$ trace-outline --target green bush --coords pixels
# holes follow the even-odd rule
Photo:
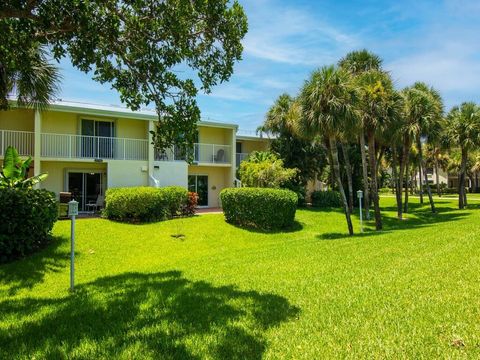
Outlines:
[[[102,215],[113,220],[128,222],[149,222],[158,221],[178,216],[183,214],[183,210],[188,202],[188,191],[181,187],[170,187],[159,188],[147,187],[112,188],[107,190],[105,201],[106,205]]]
[[[54,193],[44,190],[0,188],[0,263],[19,258],[36,251],[42,248],[48,244],[51,238],[50,234],[53,226],[57,218],[57,201]]]
[[[311,196],[312,202],[312,206],[315,207],[326,208],[330,207],[334,208],[343,206],[343,204],[340,193],[337,191],[314,191]]]
[[[279,229],[288,227],[293,224],[298,200],[296,194],[290,190],[263,188],[226,188],[220,194],[220,196],[225,217],[227,222],[241,226],[254,227],[266,230],[271,229]]]

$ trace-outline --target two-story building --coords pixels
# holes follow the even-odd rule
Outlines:
[[[33,160],[32,174],[48,173],[48,178],[40,186],[56,193],[71,192],[79,204],[81,210],[86,210],[85,204],[96,201],[108,188],[133,186],[174,185],[182,186],[199,194],[199,206],[218,207],[220,190],[234,186],[237,165],[252,151],[266,149],[269,141],[253,135],[236,137],[238,126],[234,124],[201,121],[198,125],[198,141],[194,146],[194,160],[192,164],[187,163],[183,154],[173,148],[160,153],[156,151],[151,143],[151,134],[157,117],[154,111],[131,111],[126,108],[57,101],[43,111],[13,107],[7,111],[0,111],[0,164],[7,146],[14,146],[21,156],[31,156]]]

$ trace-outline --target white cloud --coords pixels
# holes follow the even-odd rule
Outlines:
[[[458,54],[449,54],[442,51],[436,52],[427,52],[404,57],[387,65],[392,72],[394,78],[398,80],[398,84],[402,86],[406,86],[418,81],[423,81],[428,83],[442,91],[464,91],[475,90],[479,88],[480,80],[480,63],[476,60],[467,56],[458,56]]]
[[[279,63],[309,65],[316,65],[335,61],[338,54],[349,48],[355,47],[358,43],[356,38],[339,30],[321,19],[313,17],[307,10],[296,7],[280,6],[268,0],[246,4],[250,25],[250,29],[244,41],[245,53],[249,55]]]
[[[233,83],[225,83],[214,88],[210,94],[202,94],[202,96],[207,96],[221,99],[239,101],[250,101],[261,98],[264,95],[260,91],[255,89],[250,86],[237,84]]]

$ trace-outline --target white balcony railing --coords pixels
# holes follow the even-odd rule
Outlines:
[[[41,157],[48,158],[73,159],[78,158],[101,159],[132,160],[139,160],[146,161],[148,157],[149,141],[142,139],[137,139],[75,135],[47,133],[41,133]],[[194,148],[194,162],[212,164],[231,164],[231,145],[195,143]],[[5,148],[10,145],[15,147],[21,156],[34,156],[34,132],[0,130],[0,156],[4,155]],[[155,154],[155,161],[184,161],[187,156],[178,148],[174,148]],[[237,154],[237,165],[238,163],[238,155],[248,156],[248,154]]]
[[[9,146],[12,146],[16,148],[20,156],[33,156],[34,152],[34,132],[18,131],[4,130],[0,130],[0,156],[4,156],[5,149]]]
[[[49,158],[82,158],[126,160],[142,160],[146,161],[148,158],[148,140],[108,137],[103,137],[76,135],[72,135],[43,133],[41,136],[41,156]]]
[[[238,167],[242,161],[246,159],[249,155],[249,153],[236,153],[236,166]]]
[[[227,164],[231,164],[231,158],[230,145],[205,144],[199,143],[194,145],[194,160],[199,163],[206,163]]]
[[[12,146],[16,148],[20,156],[33,156],[34,152],[34,132],[18,131],[4,130],[0,130],[0,156],[4,156],[5,149],[9,146]]]
[[[194,162],[200,163],[225,164],[231,164],[231,149],[230,145],[209,144],[195,143],[193,151],[194,151]],[[186,158],[185,154],[177,147],[173,147],[162,152],[157,152],[155,155],[155,161],[184,161]]]

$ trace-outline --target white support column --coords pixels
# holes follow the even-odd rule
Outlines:
[[[40,110],[35,110],[34,119],[34,152],[33,156],[34,162],[34,175],[39,175],[41,172],[41,147],[42,149],[41,142],[41,125],[42,119]],[[40,184],[36,184],[34,188],[40,188]]]
[[[154,177],[154,147],[152,143],[153,138],[151,133],[150,132],[150,131],[154,131],[155,127],[155,125],[154,121],[150,120],[148,123],[147,137],[148,141],[148,173],[149,177],[148,182],[150,183],[152,182],[151,177]]]
[[[232,131],[232,136],[230,152],[231,154],[231,176],[229,188],[234,186],[234,181],[236,177],[236,134],[237,128],[233,128]]]

